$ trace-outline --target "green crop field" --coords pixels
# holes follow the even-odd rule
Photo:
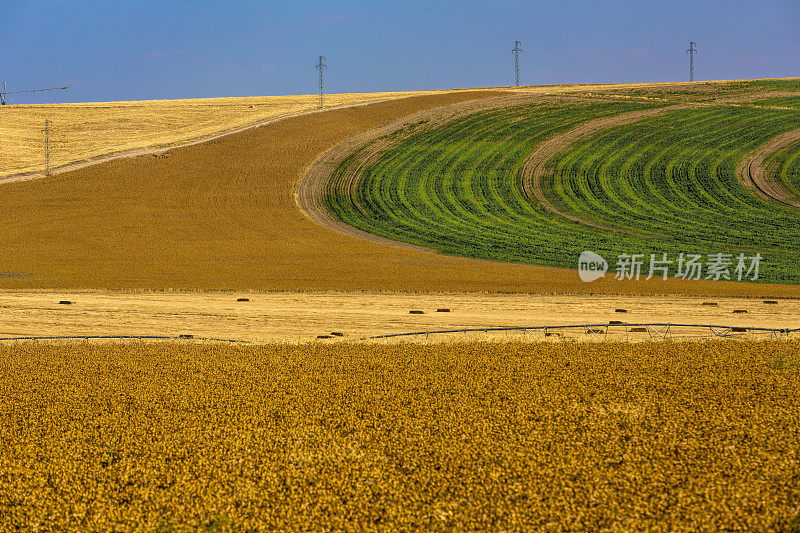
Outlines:
[[[800,144],[796,144],[787,149],[780,151],[772,156],[767,162],[770,167],[777,177],[779,182],[785,186],[786,190],[793,194],[796,200],[800,200]]]
[[[795,109],[800,109],[800,97],[796,96],[783,96],[781,97],[775,97],[758,100],[752,102],[754,105],[778,107],[785,107]]]
[[[589,119],[645,108],[645,104],[620,102],[526,105],[477,113],[430,130],[413,133],[396,143],[362,171],[356,189],[348,191],[337,190],[337,176],[357,164],[358,158],[346,159],[334,175],[327,194],[328,206],[345,222],[374,234],[432,248],[442,253],[506,261],[534,263],[574,268],[582,250],[593,250],[611,260],[622,254],[667,255],[675,262],[679,254],[732,254],[731,278],[738,255],[763,255],[758,281],[799,283],[800,273],[796,260],[800,251],[800,211],[759,198],[737,183],[736,164],[751,150],[776,135],[800,127],[800,111],[763,109],[747,106],[714,106],[675,111],[629,125],[612,128],[569,146],[549,163],[552,176],[543,184],[547,196],[560,211],[571,213],[606,230],[559,216],[524,196],[521,185],[521,169],[525,160],[540,142]],[[798,167],[796,157],[784,172],[787,177]]]

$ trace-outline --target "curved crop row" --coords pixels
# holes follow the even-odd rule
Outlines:
[[[800,126],[800,113],[794,111],[722,106],[676,111],[630,125],[613,128],[571,146],[549,163],[552,175],[544,180],[545,195],[563,212],[570,212],[596,223],[597,228],[558,216],[522,195],[519,175],[525,159],[540,142],[590,119],[644,107],[630,102],[568,105],[528,105],[477,113],[434,129],[412,133],[386,150],[378,160],[361,161],[356,157],[341,164],[326,195],[329,206],[344,222],[378,235],[435,249],[443,253],[490,259],[575,267],[581,250],[594,250],[610,259],[622,253],[664,254],[762,253],[761,281],[800,282],[800,270],[796,265],[800,244],[800,211],[756,197],[737,182],[735,167],[746,153],[772,137]],[[351,173],[357,160],[359,177],[344,191],[336,185],[336,176]]]
[[[432,248],[444,253],[510,261],[558,264],[560,251],[541,248],[550,240],[545,235],[566,240],[579,233],[586,239],[592,239],[595,230],[566,220],[554,219],[553,215],[525,198],[516,179],[526,157],[538,143],[590,119],[653,106],[627,102],[558,106],[535,104],[480,112],[433,129],[413,133],[383,153],[378,161],[362,161],[358,153],[347,159],[333,174],[326,194],[329,207],[345,222],[374,234]],[[356,187],[343,186],[340,179],[362,165]]]
[[[769,167],[782,185],[793,195],[795,200],[800,200],[800,144],[797,144],[787,149],[780,151],[768,160]]]

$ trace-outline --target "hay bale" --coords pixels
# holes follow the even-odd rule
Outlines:
[[[705,306],[718,306],[719,304],[715,302],[704,302],[700,305]]]
[[[609,325],[621,325],[624,323],[621,321],[615,320],[611,320],[610,322],[609,320]]]
[[[333,338],[329,335],[319,335],[315,338],[320,339],[328,339]]]
[[[615,313],[626,313],[628,312],[627,309],[623,309],[619,308],[617,309],[615,309]]]
[[[193,339],[195,335],[191,334],[180,334],[178,337],[181,339]]]
[[[436,311],[436,312],[443,313],[451,312],[451,309],[449,308],[438,308]]]
[[[778,304],[778,301],[774,300],[766,300],[762,302],[765,304],[771,304],[773,305]]]
[[[66,300],[62,300],[58,302],[60,303],[58,304],[63,305],[71,305],[72,303],[72,301]]]
[[[601,328],[599,329],[586,328],[586,334],[605,334],[605,330]]]
[[[748,313],[748,310],[738,309],[732,311],[734,312],[732,313],[737,314],[744,314]]]
[[[249,298],[237,298],[236,302],[248,302],[250,301]]]
[[[747,332],[747,328],[741,327],[733,327],[732,330],[732,332],[738,332],[742,333],[743,332]]]
[[[342,337],[345,335],[341,332],[331,332],[330,335],[336,337]]]
[[[646,327],[632,327],[630,330],[630,332],[646,332],[648,331]]]
[[[410,309],[409,314],[424,314],[424,311],[420,310],[411,310]]]

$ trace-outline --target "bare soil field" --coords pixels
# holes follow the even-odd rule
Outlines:
[[[348,341],[384,334],[459,328],[553,326],[557,325],[606,323],[615,320],[631,323],[655,322],[707,324],[775,328],[800,328],[800,301],[784,299],[775,304],[766,304],[760,299],[734,298],[704,298],[680,296],[647,297],[631,296],[367,292],[363,293],[326,292],[215,293],[211,292],[9,292],[0,292],[0,337],[92,335],[148,335],[171,336],[188,335],[255,342],[308,342],[322,335],[331,337],[323,342]],[[429,338],[438,341],[466,340],[474,337],[462,334]],[[504,340],[507,333],[474,334],[488,340]],[[575,330],[570,336],[586,339],[585,331]],[[632,340],[649,338],[647,332],[629,336]],[[626,332],[613,329],[609,333],[618,336]]]

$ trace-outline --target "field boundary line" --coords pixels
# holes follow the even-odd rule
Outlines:
[[[0,185],[10,183],[38,179],[84,168],[114,160],[137,157],[145,155],[160,154],[175,149],[183,148],[213,141],[228,136],[275,123],[280,121],[324,112],[364,106],[409,98],[417,97],[413,95],[397,98],[387,98],[364,102],[358,102],[310,110],[278,116],[251,124],[220,132],[209,136],[193,139],[166,147],[112,153],[96,157],[86,161],[72,163],[52,169],[49,175],[42,171],[0,176]],[[448,90],[440,94],[449,94],[458,90]],[[485,89],[478,89],[479,92]]]

